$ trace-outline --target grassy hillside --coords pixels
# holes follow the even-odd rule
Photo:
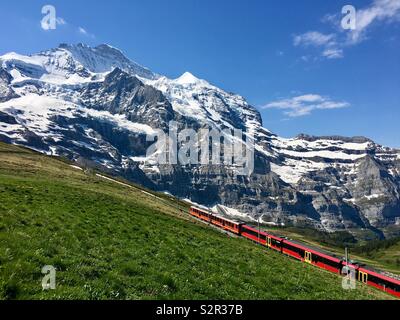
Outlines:
[[[400,238],[394,238],[389,240],[379,241],[374,241],[369,244],[354,249],[355,253],[370,260],[378,261],[388,269],[392,269],[396,273],[400,274]]]
[[[92,172],[84,172],[72,167],[67,163],[18,147],[0,144],[0,299],[237,299],[385,299],[391,297],[379,291],[359,284],[356,290],[346,291],[341,288],[341,277],[301,263],[255,245],[244,239],[231,237],[192,219],[185,212],[188,206],[165,196],[162,201],[139,189],[132,188],[98,177]],[[57,290],[41,291],[41,268],[45,265],[54,265],[57,270]]]

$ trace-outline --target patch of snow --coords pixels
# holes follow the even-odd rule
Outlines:
[[[318,162],[309,161],[309,160],[300,161],[292,159],[286,159],[283,165],[278,165],[270,162],[271,171],[275,173],[285,182],[291,184],[297,184],[298,182],[306,173],[314,171],[322,170],[329,166],[329,164]]]
[[[365,196],[363,197],[369,200],[375,199],[383,197],[385,197],[385,195],[383,194],[370,194],[372,195]]]
[[[178,78],[174,80],[174,82],[180,85],[189,85],[201,83],[203,80],[199,79],[189,72],[186,72],[183,74]],[[204,83],[206,83],[205,81]]]
[[[81,167],[73,165],[70,165],[70,167],[75,169],[83,171],[83,169]]]
[[[53,115],[57,115],[62,114],[68,117],[72,117],[72,109],[76,109],[72,103],[62,100],[46,96],[42,96],[35,94],[28,95],[13,99],[6,102],[0,103],[0,110],[6,113],[13,115],[21,125],[28,127],[39,136],[49,136],[48,130],[52,123],[49,118]]]
[[[218,206],[229,216],[231,217],[235,217],[237,218],[250,220],[257,221],[256,219],[245,213],[240,212],[239,210],[221,205],[216,205],[210,209],[214,212],[218,213]]]
[[[339,151],[312,151],[302,152],[287,150],[280,150],[280,152],[290,156],[301,158],[311,158],[318,157],[335,160],[356,160],[365,157],[365,154],[349,154]]]

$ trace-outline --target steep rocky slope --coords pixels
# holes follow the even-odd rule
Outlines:
[[[97,166],[109,172],[117,174],[156,190],[164,191],[209,206],[220,204],[237,210],[227,210],[227,214],[238,215],[247,219],[256,219],[262,215],[262,221],[279,224],[304,224],[330,231],[343,229],[366,228],[379,232],[387,227],[400,224],[400,151],[381,146],[366,138],[320,137],[300,135],[292,139],[284,139],[263,128],[259,112],[238,95],[226,92],[187,72],[177,79],[170,79],[152,72],[125,57],[121,51],[107,45],[92,48],[82,44],[74,45],[62,44],[57,48],[29,56],[10,53],[0,56],[0,140],[27,146],[48,154],[64,156],[79,162]],[[250,175],[238,175],[234,165],[215,164],[191,165],[161,164],[156,161],[155,154],[149,155],[145,152],[153,142],[145,139],[160,129],[168,131],[171,121],[177,122],[178,130],[186,128],[201,129],[241,129],[254,138],[255,152],[254,172]]]

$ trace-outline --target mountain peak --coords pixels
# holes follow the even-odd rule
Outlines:
[[[102,44],[101,44],[95,47],[95,49],[104,50],[108,50],[118,52],[123,54],[123,52],[119,49],[108,44],[104,43]]]
[[[58,48],[66,50],[70,52],[75,60],[79,61],[82,65],[90,71],[96,73],[110,72],[117,67],[123,70],[147,79],[152,79],[157,78],[157,75],[152,72],[148,69],[142,66],[126,57],[122,51],[107,44],[101,44],[95,47],[91,47],[83,43],[73,44],[69,44],[61,43]]]
[[[192,74],[189,72],[185,72],[185,73],[180,76],[180,77],[176,79],[176,82],[183,85],[186,84],[193,84],[201,82],[202,80],[196,77]]]

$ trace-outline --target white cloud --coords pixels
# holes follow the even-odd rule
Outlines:
[[[91,38],[95,38],[95,36],[87,31],[86,29],[82,27],[78,27],[78,32],[83,35]]]
[[[88,33],[83,27],[79,27],[78,30],[81,34],[87,35]]]
[[[343,58],[343,50],[338,48],[327,48],[322,52],[322,56],[327,58],[330,59],[334,59]]]
[[[293,41],[294,46],[302,46],[307,47],[311,46],[313,47],[322,48],[321,56],[330,59],[337,59],[343,57],[343,50],[339,48],[339,47],[336,41],[336,35],[331,33],[332,34],[324,34],[317,31],[310,31],[303,34],[297,35],[294,36]],[[305,62],[309,59],[303,59],[304,56],[302,58]]]
[[[341,21],[344,16],[338,13],[332,14],[327,14],[322,18],[322,22],[332,24],[334,28],[334,33],[324,34],[318,31],[310,31],[299,35],[295,35],[293,41],[294,46],[301,46],[306,47],[313,46],[321,49],[320,56],[327,59],[336,59],[344,57],[344,48],[355,45],[360,43],[368,38],[368,31],[371,27],[379,22],[391,23],[400,21],[400,0],[373,0],[369,6],[362,8],[356,8],[356,30],[345,30],[340,27]]]
[[[60,17],[59,16],[56,20],[56,23],[59,25],[65,25],[68,23],[65,21],[66,20]]]
[[[284,110],[284,114],[290,117],[298,117],[307,115],[311,114],[314,110],[324,110],[344,108],[351,106],[348,102],[342,101],[334,101],[327,97],[322,96],[317,94],[307,94],[285,99],[277,100],[269,103],[261,107],[263,109],[272,109],[272,108]]]
[[[357,10],[356,17],[356,29],[351,31],[348,35],[348,44],[356,44],[361,42],[367,38],[367,31],[373,23],[377,22],[382,21],[389,23],[395,21],[399,21],[400,17],[400,0],[375,0],[370,6],[363,9]]]
[[[295,35],[293,40],[293,44],[296,46],[302,45],[307,46],[321,46],[332,45],[336,42],[334,42],[335,35],[333,34],[323,34],[319,32],[315,31],[311,31],[300,35]]]

